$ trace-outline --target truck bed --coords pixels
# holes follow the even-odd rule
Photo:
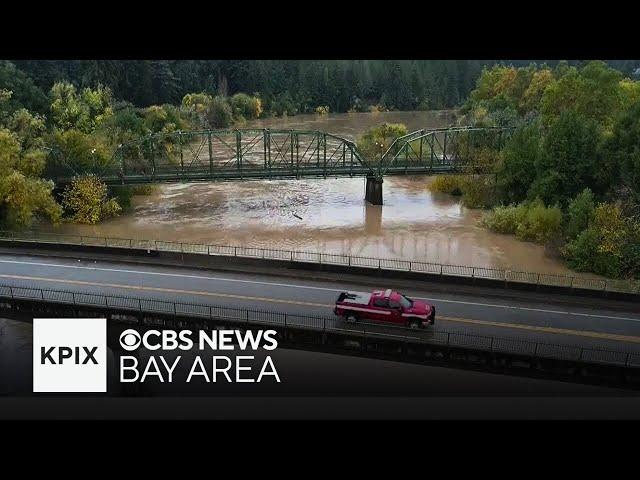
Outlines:
[[[342,292],[337,299],[336,303],[346,303],[362,305],[369,305],[372,294],[364,292],[355,292],[350,291],[346,292]]]

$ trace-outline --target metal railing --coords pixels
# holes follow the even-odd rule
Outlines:
[[[113,247],[183,253],[251,258],[358,267],[376,270],[380,269],[424,273],[438,275],[497,280],[507,283],[520,283],[544,286],[553,286],[600,291],[640,294],[640,281],[605,279],[500,269],[495,268],[444,264],[411,260],[368,257],[328,253],[213,244],[199,244],[158,240],[149,240],[57,234],[56,233],[0,231],[0,240],[63,244],[85,246]]]
[[[283,327],[292,327],[317,331],[355,334],[366,337],[442,346],[468,348],[480,351],[523,355],[527,357],[578,361],[636,368],[640,368],[640,353],[601,349],[569,344],[555,344],[525,340],[513,337],[499,337],[432,329],[421,331],[399,326],[385,326],[363,323],[348,323],[336,317],[328,317],[292,314],[274,311],[249,309],[210,304],[185,303],[152,298],[131,297],[76,291],[41,289],[34,286],[19,286],[8,284],[0,284],[0,311],[9,306],[6,302],[10,300],[27,300],[46,303],[107,308],[142,313],[158,313],[197,319],[222,320],[243,324],[277,325]]]

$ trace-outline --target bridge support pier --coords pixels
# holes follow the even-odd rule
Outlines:
[[[366,181],[365,200],[374,205],[383,205],[383,198],[382,189],[383,179],[380,177],[371,176],[367,176]]]

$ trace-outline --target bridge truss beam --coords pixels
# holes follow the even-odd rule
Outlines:
[[[70,182],[76,175],[95,174],[109,185],[195,181],[314,177],[367,176],[366,199],[374,204],[382,204],[382,177],[388,175],[433,174],[454,172],[467,173],[483,173],[489,164],[481,153],[484,148],[495,150],[501,148],[512,129],[497,127],[456,127],[416,131],[395,140],[378,160],[372,161],[365,158],[354,142],[342,137],[318,131],[253,129],[235,129],[190,131],[154,134],[118,147],[112,157],[104,160],[64,158],[59,151],[50,150],[46,176],[52,179],[60,186]]]

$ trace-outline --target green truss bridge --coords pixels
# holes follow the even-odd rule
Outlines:
[[[435,174],[463,171],[476,165],[479,149],[483,147],[501,148],[512,128],[456,127],[415,131],[397,139],[385,150],[376,154],[374,158],[366,158],[353,141],[336,135],[317,131],[254,129],[180,131],[167,134],[155,134],[130,143],[120,145],[109,160],[89,162],[66,158],[55,149],[50,152],[47,175],[60,186],[70,182],[74,176],[91,173],[97,175],[110,185],[170,182],[314,177],[367,176],[366,199],[374,204],[382,204],[382,180],[385,175]]]

